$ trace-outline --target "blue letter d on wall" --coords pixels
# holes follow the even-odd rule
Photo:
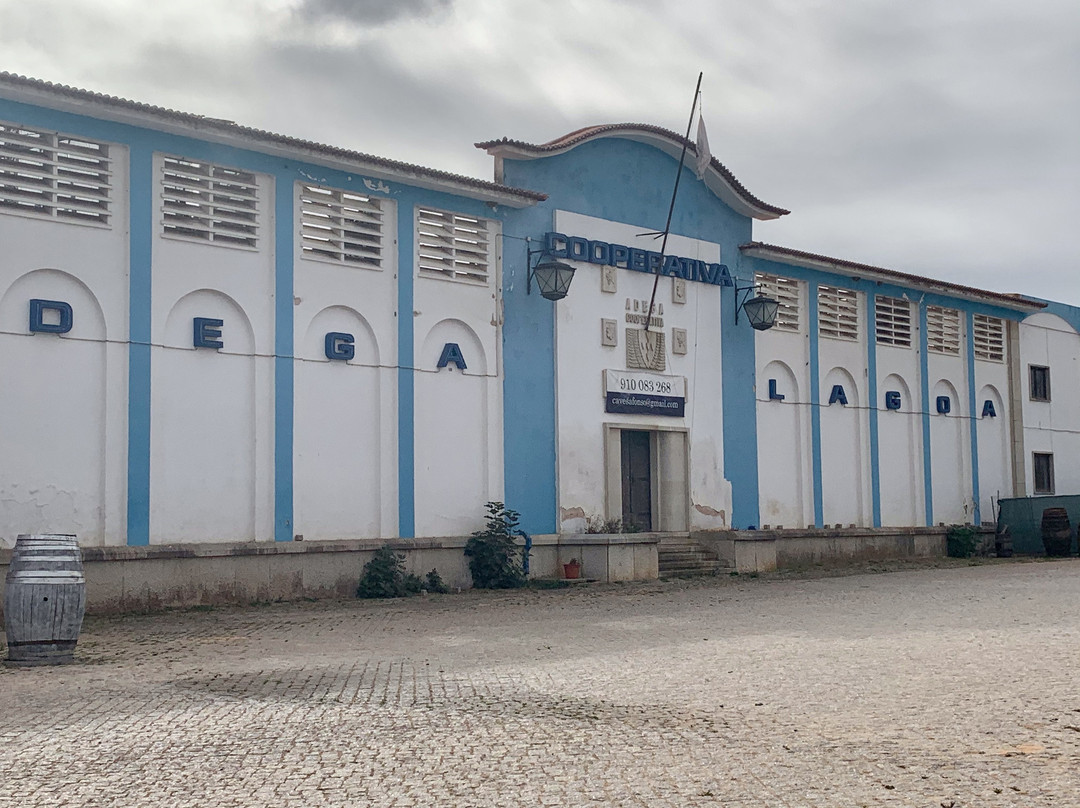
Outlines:
[[[71,305],[65,302],[36,299],[31,299],[29,310],[29,331],[33,333],[48,333],[63,334],[71,331],[73,324],[73,311]],[[46,322],[45,312],[56,312],[57,322]]]

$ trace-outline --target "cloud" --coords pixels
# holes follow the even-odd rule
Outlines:
[[[499,0],[229,0],[188,0],[183,4],[114,0],[0,0],[0,68],[459,173],[490,178],[492,161],[470,144],[504,135],[540,143],[587,124],[634,120],[684,131],[696,74],[704,70],[703,100],[713,151],[756,196],[794,211],[779,221],[755,224],[755,237],[802,249],[996,289],[1036,291],[1080,304],[1074,222],[1080,219],[1080,103],[1080,5],[1073,0],[978,0],[830,3],[789,0],[547,0],[543,6]]]
[[[452,9],[454,0],[303,0],[296,13],[302,19],[313,22],[328,20],[351,23],[368,26],[384,25],[402,18],[415,19],[439,15]]]

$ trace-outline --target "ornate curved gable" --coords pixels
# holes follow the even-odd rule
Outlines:
[[[657,126],[643,124],[621,123],[582,128],[544,144],[532,144],[507,138],[474,144],[479,148],[485,150],[497,159],[496,175],[501,175],[500,166],[502,158],[529,160],[561,154],[585,143],[602,138],[613,138],[637,141],[654,147],[678,159],[685,143],[689,156],[697,155],[695,145],[677,133]],[[788,210],[768,204],[751,194],[724,165],[713,156],[703,182],[723,202],[740,214],[760,220],[771,220],[787,214]]]

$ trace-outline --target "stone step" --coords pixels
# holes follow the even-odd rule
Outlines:
[[[722,565],[719,559],[712,558],[690,557],[677,558],[665,557],[658,558],[660,568],[667,566],[694,565]]]
[[[658,556],[661,560],[666,558],[673,559],[695,559],[713,561],[719,560],[716,554],[707,551],[700,548],[687,548],[689,549],[673,551],[664,549],[658,551]]]
[[[728,569],[715,562],[710,564],[704,564],[689,566],[681,566],[673,568],[669,568],[661,567],[659,571],[660,577],[668,578],[679,577],[688,577],[709,576],[716,575]]]
[[[661,577],[690,577],[715,575],[728,568],[718,557],[716,553],[688,539],[666,538],[658,546],[658,570]]]

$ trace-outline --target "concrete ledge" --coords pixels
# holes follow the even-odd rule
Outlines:
[[[404,555],[406,569],[422,577],[435,568],[450,587],[467,588],[473,585],[463,550],[469,537],[444,537],[440,538],[263,543],[219,543],[82,548],[87,585],[87,610],[91,613],[115,613],[198,606],[328,597],[353,597],[364,565],[385,543]],[[530,563],[531,578],[563,578],[562,565],[575,558],[582,563],[581,576],[605,582],[655,579],[658,575],[657,534],[571,535],[534,535]],[[0,550],[0,596],[12,552]]]
[[[726,565],[738,573],[759,572],[796,568],[820,564],[842,564],[856,561],[945,556],[947,527],[813,529],[742,531],[700,531],[691,534],[691,539],[715,552]],[[990,529],[981,528],[980,533]]]

